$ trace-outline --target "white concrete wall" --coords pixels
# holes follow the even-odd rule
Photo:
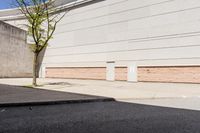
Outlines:
[[[105,62],[110,61],[116,61],[116,64],[120,65],[124,65],[130,62],[135,62],[139,65],[200,65],[200,51],[199,53],[200,45],[200,14],[199,16],[200,8],[200,0],[106,0],[101,2],[93,4],[73,10],[65,17],[59,25],[52,41],[46,52],[43,64],[50,66],[88,66],[101,65],[105,66]]]
[[[54,38],[50,43],[50,45],[47,49],[43,62],[43,66],[54,66],[59,67],[68,66],[72,67],[77,66],[106,66],[106,61],[115,61],[117,65],[121,66],[129,64],[130,62],[135,63],[139,66],[164,65],[200,65],[200,10],[200,0],[106,0],[96,3],[90,4],[86,6],[70,11],[58,26]]]

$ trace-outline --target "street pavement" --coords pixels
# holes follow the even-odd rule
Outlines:
[[[66,104],[39,106],[8,107],[0,107],[0,133],[200,133],[200,112],[198,111],[178,109],[145,105],[112,101],[113,102],[100,102]]]
[[[86,95],[74,93],[64,92],[53,91],[48,90],[31,88],[16,86],[6,85],[0,84],[0,107],[11,106],[15,106],[34,105],[40,105],[66,103],[81,103],[85,102],[104,101],[112,101],[115,99],[111,98],[104,97],[98,96]]]
[[[79,80],[59,79],[39,79],[39,83],[43,85],[42,87],[31,89],[33,88],[19,87],[30,84],[31,79],[0,79],[0,133],[200,133],[200,106],[200,86],[197,84],[179,84],[145,83],[108,82],[104,81]],[[113,101],[114,97],[117,101]]]

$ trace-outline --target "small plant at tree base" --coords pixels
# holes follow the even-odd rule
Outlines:
[[[17,5],[19,9],[24,16],[27,21],[26,28],[27,26],[28,32],[28,36],[31,36],[33,41],[31,42],[34,42],[30,45],[31,47],[31,49],[34,54],[33,63],[33,79],[32,84],[33,86],[37,86],[38,65],[39,55],[42,50],[47,47],[50,39],[52,38],[55,31],[57,25],[59,21],[63,18],[67,11],[60,13],[61,9],[56,7],[55,6],[54,0],[16,0]]]

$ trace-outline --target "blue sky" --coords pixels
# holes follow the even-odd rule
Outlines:
[[[14,7],[15,6],[10,5],[16,0],[0,0],[0,9],[6,9]]]
[[[0,0],[0,10],[3,9],[16,8],[16,4],[17,6],[16,1],[17,0]],[[27,3],[27,1],[31,2],[31,0],[26,0]],[[46,1],[47,0],[45,0],[45,1]]]

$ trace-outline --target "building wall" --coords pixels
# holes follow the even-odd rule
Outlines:
[[[166,82],[183,83],[200,83],[200,66],[186,66],[188,67],[182,66],[158,67],[159,66],[155,67],[150,66],[152,67],[139,67],[138,70],[138,81],[153,82]]]
[[[127,67],[116,67],[115,70],[115,80],[120,81],[127,81],[127,77],[128,73]]]
[[[0,67],[0,78],[5,77],[30,77],[32,72],[32,55],[30,50],[29,49],[27,44],[26,43],[26,32],[22,30],[12,26],[0,21],[0,62],[1,60]]]
[[[101,80],[105,80],[106,78],[106,68],[104,67],[78,67],[74,68],[76,67],[58,68],[50,68],[52,67],[48,68],[47,66],[46,71],[46,77],[49,78],[63,78],[80,79],[90,79]]]
[[[200,63],[200,54],[199,50],[200,46],[199,44],[200,38],[199,34],[200,26],[199,20],[200,4],[200,0],[149,0],[151,1],[143,0],[107,0],[101,2],[82,7],[74,10],[69,13],[66,16],[58,26],[54,37],[49,46],[44,59],[44,65],[51,66],[91,66],[95,65],[100,66],[105,66],[106,61],[115,61],[118,66],[126,65],[130,62],[136,62],[140,66],[148,66],[155,65],[162,66],[169,65],[167,66],[180,65],[196,65]]]
[[[200,51],[199,53],[200,45],[200,24],[199,20],[200,4],[200,0],[105,0],[83,6],[70,11],[59,24],[53,39],[46,51],[42,65],[43,67],[67,67],[71,68],[82,67],[106,67],[106,62],[115,61],[116,67],[126,67],[132,62],[145,69],[149,68],[149,66],[154,66],[156,70],[158,66],[168,66],[169,72],[175,66],[183,66],[187,67],[200,65]],[[139,70],[139,80],[144,81],[150,81],[146,78],[141,78],[141,75],[146,75],[146,71]],[[115,72],[115,75],[120,75],[120,73],[126,73],[125,69],[119,69],[119,74]],[[116,79],[125,80],[124,74],[121,74],[123,78],[116,76]],[[160,74],[162,72],[156,71],[153,72]],[[13,23],[20,23],[18,20]],[[40,73],[44,76],[45,72]],[[190,73],[190,71],[186,71],[185,73]],[[197,69],[196,73],[200,72]]]
[[[108,0],[93,4],[73,10],[65,17],[59,25],[50,46],[49,46],[44,59],[43,65],[51,67],[63,66],[67,67],[86,67],[91,66],[96,67],[100,66],[105,67],[107,61],[115,61],[116,65],[115,76],[115,80],[127,80],[127,70],[119,67],[127,66],[130,63],[136,63],[139,67],[143,66],[143,69],[138,69],[138,80],[141,81],[176,82],[200,82],[200,81],[194,80],[200,72],[198,66],[195,70],[196,75],[193,75],[190,70],[192,65],[200,65],[200,44],[200,24],[199,20],[200,4],[199,0],[148,0]],[[170,66],[164,69],[162,68],[156,67],[149,70],[155,72],[151,75],[145,71],[150,66]],[[186,66],[185,69],[176,68],[176,74],[172,72],[175,68],[172,66]],[[186,78],[189,74],[191,78]],[[161,72],[166,70],[166,73]]]

